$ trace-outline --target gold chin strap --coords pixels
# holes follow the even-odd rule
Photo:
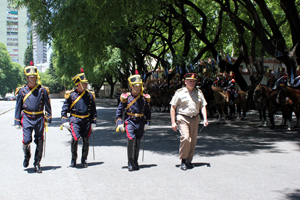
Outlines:
[[[37,78],[38,80],[38,84],[41,85],[40,76],[38,74]]]

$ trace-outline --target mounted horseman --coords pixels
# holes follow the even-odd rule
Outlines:
[[[274,87],[271,89],[275,90],[280,88],[280,86],[288,85],[287,78],[288,80],[288,78],[285,72],[285,68],[284,67],[280,67],[279,70],[280,74],[277,79],[275,83],[274,82]]]
[[[297,77],[294,79],[292,85],[291,83],[291,87],[296,89],[300,89],[300,66],[298,66],[296,70]]]
[[[273,88],[276,81],[277,80],[274,76],[274,71],[270,70],[272,69],[267,69],[267,73],[268,77],[267,84],[266,85],[271,88]]]

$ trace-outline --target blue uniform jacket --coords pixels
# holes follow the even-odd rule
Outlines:
[[[15,113],[15,125],[21,125],[22,111],[25,110],[31,112],[36,112],[43,111],[45,106],[47,122],[51,124],[52,117],[51,106],[49,97],[46,88],[40,85],[33,91],[31,95],[29,95],[27,99],[23,102],[24,97],[33,89],[27,85],[25,86],[19,90],[16,102]],[[44,114],[39,114],[42,115]]]
[[[132,104],[125,112],[124,120],[127,136],[127,137],[131,139],[135,137],[139,137],[138,138],[142,136],[144,132],[144,125],[146,124],[150,125],[151,117],[151,113],[149,103],[146,98],[147,96],[151,97],[146,94],[137,99],[137,101]],[[136,97],[129,93],[127,94],[122,94],[121,97],[122,98],[116,112],[116,124],[119,125],[123,123],[122,116],[123,118],[122,108],[123,106],[126,110],[127,105],[131,103],[135,98]],[[143,116],[141,117],[132,116],[127,113],[134,114],[143,114]],[[126,98],[124,98],[124,95],[126,95]]]
[[[294,80],[292,84],[291,83],[291,87],[295,88],[299,88],[300,84],[300,76],[297,76]]]
[[[62,123],[68,122],[68,118],[67,113],[83,116],[89,115],[90,116],[84,119],[88,119],[89,122],[97,124],[96,123],[97,118],[97,114],[94,97],[91,92],[89,92],[86,90],[84,95],[79,99],[71,109],[70,108],[72,104],[82,93],[80,93],[76,90],[65,95],[65,101],[62,107],[61,115],[62,119]],[[72,116],[70,116],[70,122],[81,120],[82,119]]]

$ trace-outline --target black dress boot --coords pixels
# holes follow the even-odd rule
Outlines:
[[[29,164],[29,162],[31,155],[31,151],[30,144],[26,145],[23,144],[22,148],[24,153],[24,159],[23,164],[24,168],[27,168]]]
[[[78,140],[76,141],[72,136],[71,143],[71,155],[72,153],[71,165],[69,166],[74,167],[76,166],[77,154],[78,144]]]
[[[82,140],[83,141],[82,154],[81,163],[83,168],[87,168],[88,166],[87,162],[87,158],[89,150],[89,138],[87,137],[83,137]]]
[[[195,167],[194,166],[191,162],[189,162],[185,165],[187,165],[187,169],[191,169]]]
[[[128,171],[132,171],[134,170],[133,166],[134,152],[134,145],[135,139],[129,140],[131,139],[128,139],[127,148],[128,164]]]
[[[40,166],[40,162],[42,157],[43,149],[43,142],[45,141],[41,140],[37,140],[36,145],[37,143],[35,154],[34,169],[34,171],[38,173],[42,173],[41,167]]]
[[[133,168],[135,170],[139,170],[140,168],[138,164],[138,160],[140,147],[140,139],[138,139],[136,138],[134,142],[134,153]]]
[[[182,162],[180,168],[182,170],[187,170],[186,160],[184,159],[182,159]]]

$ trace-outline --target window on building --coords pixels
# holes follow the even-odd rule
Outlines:
[[[9,11],[9,14],[16,15],[18,15],[18,11]]]

